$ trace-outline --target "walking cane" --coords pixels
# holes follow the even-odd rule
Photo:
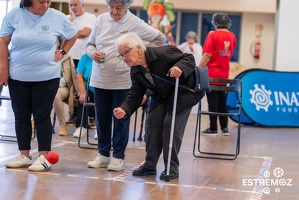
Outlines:
[[[173,141],[174,129],[176,113],[177,102],[178,88],[179,82],[179,78],[176,78],[175,89],[174,97],[173,108],[172,118],[171,129],[170,135],[169,148],[168,156],[167,169],[165,179],[165,181],[170,181],[169,175],[170,171],[170,166],[172,150]]]

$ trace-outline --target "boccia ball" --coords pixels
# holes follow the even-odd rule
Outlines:
[[[59,156],[56,152],[50,151],[52,152],[49,152],[46,159],[48,160],[50,164],[56,164],[59,160]]]

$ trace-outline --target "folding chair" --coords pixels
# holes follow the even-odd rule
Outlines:
[[[201,102],[199,103],[196,122],[195,135],[194,143],[193,148],[193,154],[195,157],[204,158],[218,159],[229,160],[235,160],[239,154],[240,150],[240,143],[241,125],[241,121],[242,99],[242,84],[241,80],[233,79],[210,79],[210,82],[222,83],[226,85],[211,85],[211,91],[217,91],[234,92],[237,96],[237,103],[235,108],[228,108],[233,112],[229,113],[210,112],[201,110]],[[200,128],[201,130],[201,115],[205,115],[228,116],[234,116],[238,119],[237,138],[236,136],[235,153],[224,153],[214,152],[202,151],[201,146],[201,133]],[[197,150],[196,148],[197,145]]]
[[[83,104],[83,106],[81,119],[80,126],[80,131],[78,141],[78,145],[80,148],[89,149],[99,149],[96,147],[97,148],[86,146],[81,145],[81,137],[83,124],[84,118],[84,116],[87,124],[88,122],[88,115],[89,111],[91,108],[95,108],[95,104],[90,102],[87,102],[87,95],[88,97],[87,93]],[[97,143],[91,143],[89,139],[89,127],[87,126],[86,130],[87,143],[90,145],[97,145]],[[84,114],[85,112],[85,116]]]
[[[85,117],[86,122],[88,125],[88,115],[89,111],[91,108],[95,108],[95,103],[89,102],[87,102],[88,94],[88,89],[90,81],[91,75],[90,73],[90,75],[87,82],[85,86],[86,90],[86,93],[83,105],[81,118],[80,125],[80,131],[78,141],[78,145],[80,148],[89,149],[99,149],[97,148],[84,145],[85,146],[81,145],[81,137],[83,124],[84,118]],[[87,124],[87,130],[86,134],[87,140],[87,144],[94,146],[98,144],[96,143],[91,143],[89,140],[89,127]]]

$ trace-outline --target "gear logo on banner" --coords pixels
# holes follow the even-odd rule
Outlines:
[[[258,111],[261,109],[263,109],[267,112],[270,105],[273,105],[273,102],[270,97],[271,97],[272,92],[270,90],[266,90],[265,87],[265,85],[261,85],[261,88],[258,87],[258,84],[256,84],[254,85],[255,89],[254,90],[250,90],[251,97],[250,102],[254,104],[255,104],[257,112]]]

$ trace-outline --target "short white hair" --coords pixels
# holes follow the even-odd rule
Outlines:
[[[84,0],[79,0],[80,4],[83,5],[84,4]],[[71,0],[68,0],[68,4],[70,4]]]
[[[146,48],[143,42],[139,36],[135,33],[131,32],[128,33],[127,33],[119,37],[115,42],[115,46],[118,50],[118,47],[125,44],[128,45],[129,48],[133,48],[139,45],[145,52]]]
[[[112,2],[123,3],[124,7],[127,8],[128,8],[133,4],[134,0],[105,0],[106,3],[109,4]]]

